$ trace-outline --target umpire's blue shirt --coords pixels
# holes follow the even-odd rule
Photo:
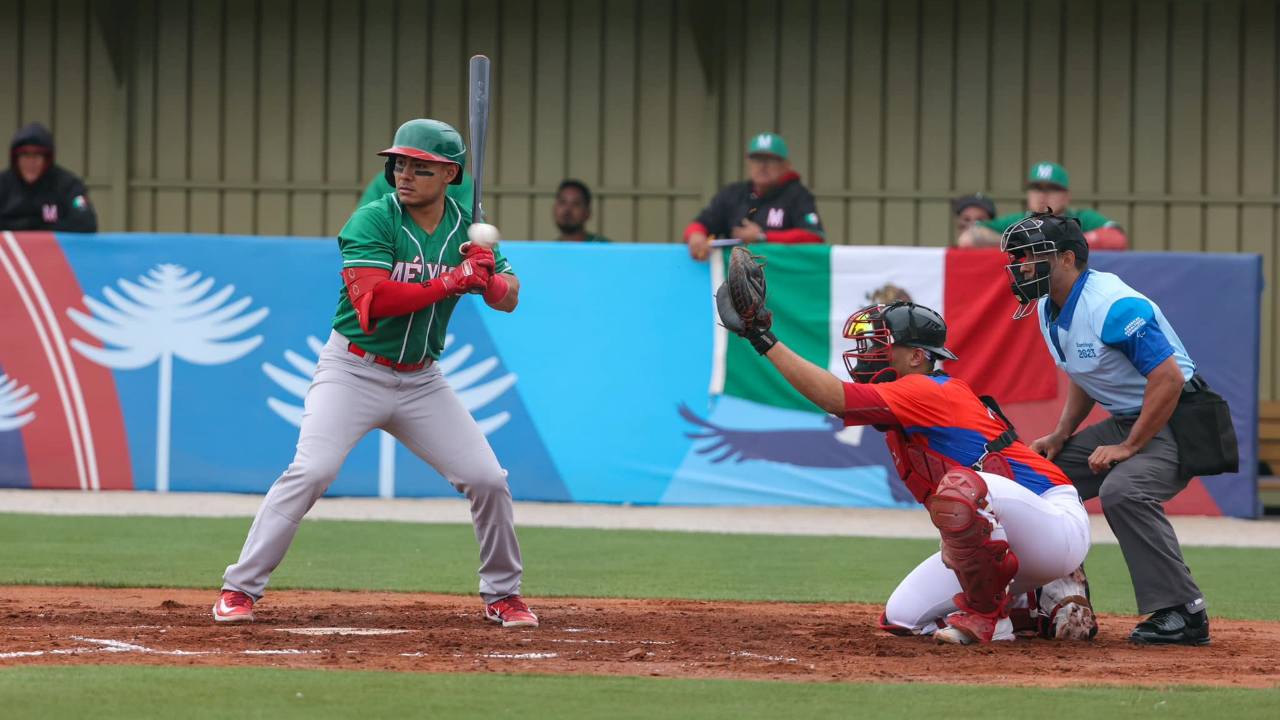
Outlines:
[[[1063,307],[1059,309],[1046,297],[1039,300],[1038,309],[1041,330],[1055,363],[1066,372],[1075,383],[1114,416],[1138,415],[1142,407],[1147,375],[1170,356],[1175,358],[1185,380],[1190,380],[1195,370],[1194,364],[1176,333],[1157,305],[1113,274],[1087,269],[1076,281]]]

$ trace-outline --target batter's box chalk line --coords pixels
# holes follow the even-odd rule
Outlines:
[[[797,658],[768,655],[759,654],[747,651],[733,651],[729,654],[732,656],[766,660],[776,662],[794,663],[798,662]]]
[[[218,651],[158,650],[140,645],[109,639],[100,639],[77,636],[71,636],[71,639],[101,646],[97,651],[106,652],[133,652],[174,656],[188,656],[220,654]]]
[[[80,636],[70,636],[69,639],[90,644],[94,647],[63,648],[43,650],[0,652],[0,659],[11,659],[49,655],[72,655],[98,653],[134,653],[170,656],[202,656],[227,654],[220,650],[193,651],[183,650],[161,650],[119,640],[95,638]],[[329,651],[321,649],[251,649],[239,651],[233,654],[252,655],[296,655],[319,654]]]

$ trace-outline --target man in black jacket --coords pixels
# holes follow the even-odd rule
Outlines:
[[[54,145],[52,133],[42,124],[33,122],[26,125],[15,134],[10,145],[10,168],[0,174],[0,230],[23,231],[37,230],[71,232],[97,232],[97,216],[88,199],[85,185],[77,176],[54,163]]]
[[[816,210],[814,197],[800,182],[800,176],[792,170],[787,145],[780,135],[767,132],[753,137],[748,145],[747,158],[750,179],[725,186],[687,227],[684,234],[691,256],[696,260],[707,260],[715,239],[743,243],[767,242],[776,243],[822,243],[826,238]]]

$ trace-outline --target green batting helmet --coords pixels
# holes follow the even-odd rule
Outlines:
[[[447,123],[431,119],[415,119],[406,122],[396,131],[392,147],[377,153],[386,157],[385,176],[389,184],[395,186],[393,171],[396,156],[455,164],[459,169],[450,184],[461,185],[466,156],[466,146],[459,132]]]

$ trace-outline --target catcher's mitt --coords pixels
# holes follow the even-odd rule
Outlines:
[[[727,279],[716,292],[717,308],[723,325],[729,330],[749,341],[762,356],[778,341],[771,331],[772,314],[765,305],[766,295],[766,284],[762,263],[745,248],[740,246],[733,248],[730,256]]]

